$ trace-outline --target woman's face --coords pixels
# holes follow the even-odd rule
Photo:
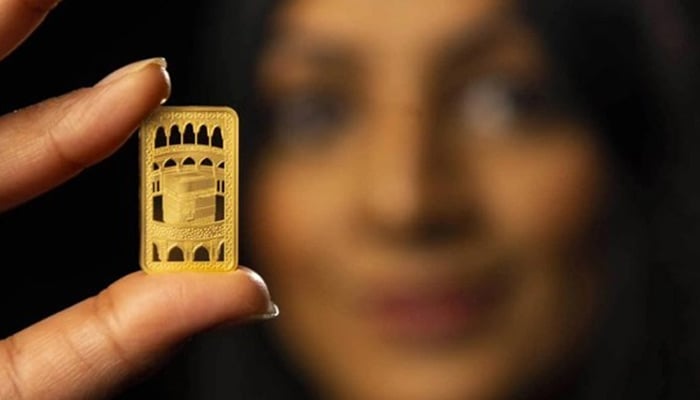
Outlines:
[[[252,224],[246,228],[253,236],[255,258],[283,312],[273,327],[289,353],[323,394],[332,399],[489,399],[507,397],[570,365],[588,332],[599,296],[595,257],[591,254],[589,233],[602,196],[604,162],[590,131],[565,108],[550,79],[550,66],[541,43],[508,2],[495,0],[298,0],[285,2],[275,15],[275,31],[260,63],[260,87],[270,109],[273,141],[263,153],[252,182]]]

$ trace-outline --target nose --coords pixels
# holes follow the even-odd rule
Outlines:
[[[391,226],[402,226],[408,224],[419,215],[428,195],[425,180],[426,159],[425,119],[423,111],[409,101],[395,100],[376,107],[367,131],[370,138],[367,142],[367,160],[365,176],[365,203],[368,214],[383,224]]]
[[[438,225],[453,226],[464,205],[458,200],[459,184],[455,181],[448,154],[449,150],[442,145],[439,137],[431,128],[434,124],[432,113],[423,100],[426,96],[399,95],[385,98],[380,102],[375,103],[365,129],[366,140],[364,173],[360,182],[364,215],[372,226],[395,236],[414,235],[429,225],[433,231]]]

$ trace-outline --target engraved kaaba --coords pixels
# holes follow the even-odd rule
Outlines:
[[[237,237],[238,217],[238,117],[233,109],[225,107],[175,106],[161,106],[145,120],[139,131],[141,184],[141,268],[148,272],[187,271],[230,271],[237,267],[238,242]]]

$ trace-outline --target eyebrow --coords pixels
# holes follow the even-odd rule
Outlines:
[[[498,18],[479,25],[477,28],[469,28],[453,36],[446,41],[446,45],[438,48],[437,53],[441,70],[448,67],[479,59],[496,51],[503,48],[517,38],[519,34],[523,34],[516,24],[510,19]]]
[[[339,42],[326,39],[320,39],[316,36],[292,30],[283,30],[276,33],[271,37],[265,50],[265,53],[279,55],[287,59],[296,59],[300,60],[314,68],[325,72],[336,70],[348,71],[349,70],[358,70],[360,67],[357,62],[357,52],[350,47]]]
[[[443,39],[441,45],[435,46],[431,59],[431,75],[444,79],[449,77],[455,68],[474,64],[475,61],[484,60],[503,49],[512,47],[512,43],[517,43],[519,35],[524,35],[523,24],[515,19],[499,14],[477,25],[472,25]],[[290,27],[283,27],[270,34],[263,53],[268,56],[274,55],[273,59],[278,57],[285,60],[294,60],[328,77],[336,76],[342,78],[361,72],[363,66],[359,61],[361,51],[344,42]]]

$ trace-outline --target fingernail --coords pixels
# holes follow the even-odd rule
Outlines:
[[[244,322],[264,321],[276,318],[280,312],[279,308],[276,303],[272,300],[267,286],[262,277],[256,272],[246,267],[239,267],[239,272],[248,274],[249,278],[257,284],[262,292],[264,293],[267,300],[267,307],[265,311],[261,313],[252,315],[246,318]]]
[[[264,321],[273,319],[279,316],[280,313],[279,308],[275,303],[270,303],[270,308],[264,313],[251,316],[245,319],[248,322]]]
[[[98,82],[95,86],[103,86],[119,80],[124,77],[154,65],[159,66],[164,75],[168,85],[168,91],[170,91],[170,78],[167,69],[167,62],[165,58],[161,57],[156,57],[154,58],[146,59],[129,64],[111,73]]]

